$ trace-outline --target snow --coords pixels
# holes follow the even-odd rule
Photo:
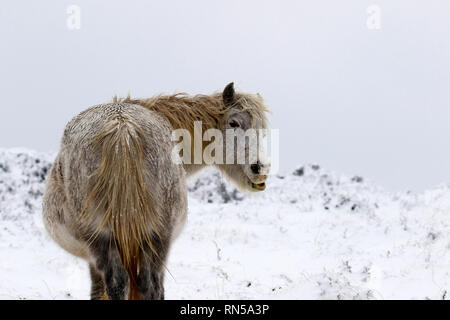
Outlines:
[[[450,192],[450,184],[445,184],[421,193],[401,192],[392,194],[358,176],[350,177],[325,170],[316,165],[303,165],[290,174],[270,177],[265,192],[254,194],[242,194],[213,170],[207,169],[189,181],[189,212],[186,227],[173,245],[168,262],[165,284],[167,299],[448,299],[450,286]],[[86,263],[63,251],[47,235],[41,219],[41,202],[46,177],[54,154],[45,154],[23,149],[0,149],[0,299],[89,299],[90,280]]]

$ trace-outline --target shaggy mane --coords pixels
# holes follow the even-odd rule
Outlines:
[[[113,96],[113,103],[128,103],[141,105],[151,110],[159,113],[168,119],[174,129],[182,128],[194,132],[194,121],[202,121],[203,130],[214,128],[221,129],[221,118],[231,109],[236,108],[249,112],[253,119],[261,122],[263,128],[267,128],[267,119],[265,113],[270,111],[264,104],[262,97],[259,95],[236,93],[234,103],[230,106],[225,107],[221,93],[217,93],[210,95],[199,95],[191,96],[185,93],[179,93],[171,95],[160,95],[145,99],[132,99],[129,95],[125,98],[120,98]]]

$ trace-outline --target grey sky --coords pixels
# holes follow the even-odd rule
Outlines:
[[[3,0],[0,9],[0,84],[2,100],[0,118],[0,147],[27,147],[43,151],[56,150],[64,127],[70,118],[89,106],[110,100],[113,94],[147,97],[162,92],[210,93],[221,89],[233,80],[239,90],[262,93],[273,112],[271,126],[280,129],[281,171],[290,171],[300,163],[318,163],[327,168],[348,174],[361,174],[392,190],[421,190],[450,180],[450,0],[322,1],[75,1],[19,1]],[[367,7],[375,2],[381,9],[381,30],[369,30],[366,25]],[[81,9],[81,29],[69,31],[66,25],[67,7],[76,3]]]

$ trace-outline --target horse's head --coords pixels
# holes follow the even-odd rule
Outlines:
[[[243,190],[257,191],[261,191],[265,189],[266,185],[265,183],[270,170],[270,163],[265,150],[262,138],[266,131],[258,129],[267,129],[267,123],[266,112],[269,112],[260,95],[237,93],[235,92],[233,83],[229,83],[225,88],[222,94],[225,110],[220,124],[223,136],[225,140],[224,147],[225,158],[227,159],[225,164],[219,166],[222,172],[234,182]],[[229,149],[227,153],[227,145]],[[228,161],[232,159],[235,161]]]

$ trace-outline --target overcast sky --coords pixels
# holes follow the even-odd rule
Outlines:
[[[72,117],[89,106],[110,100],[114,94],[146,97],[163,92],[211,93],[222,89],[229,81],[234,81],[238,90],[262,94],[272,111],[271,126],[280,130],[281,170],[287,172],[304,163],[316,163],[341,173],[362,175],[391,190],[422,190],[450,180],[450,0],[317,1],[129,1],[63,1],[59,0],[23,1],[3,0],[0,9],[0,87],[2,100],[0,118],[0,147],[24,147],[45,151],[57,150],[64,126]],[[74,4],[81,8],[81,29],[69,30],[67,7]],[[381,29],[369,29],[366,23],[369,16],[366,10],[372,3],[380,7]]]

